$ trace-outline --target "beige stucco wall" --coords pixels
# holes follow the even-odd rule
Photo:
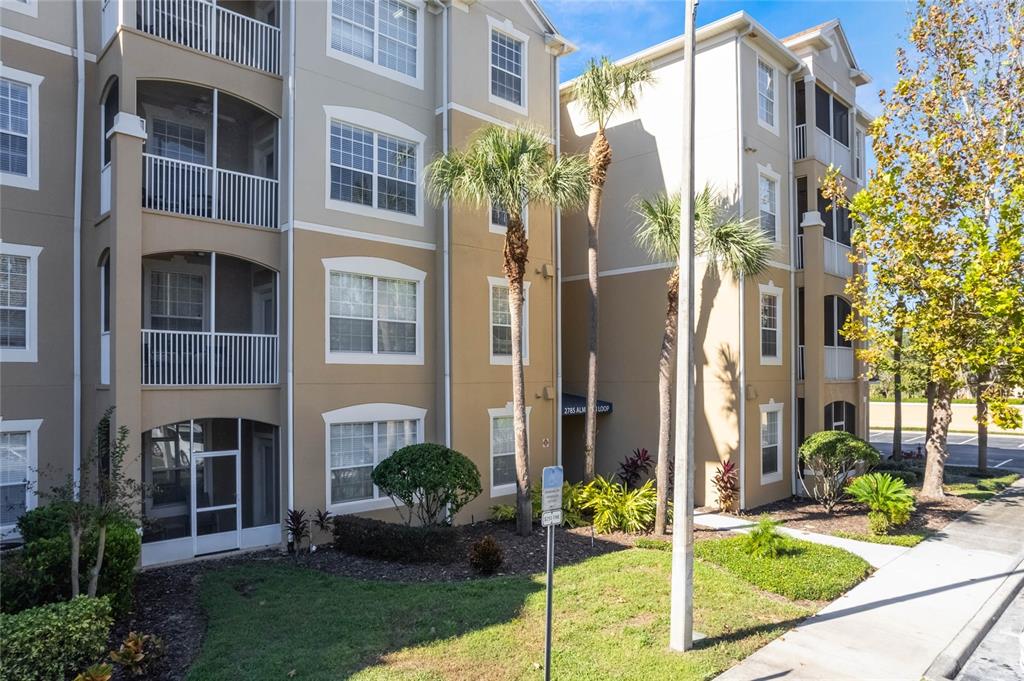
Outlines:
[[[976,408],[974,404],[953,404],[950,431],[977,432],[977,424],[975,420]],[[879,402],[871,401],[870,406],[870,423],[872,431],[879,430],[892,429],[894,425],[895,405],[891,402]],[[902,426],[905,428],[923,430],[926,426],[927,420],[926,416],[927,404],[922,402],[902,402],[901,407]],[[989,423],[989,433],[1001,432],[1024,435],[1024,428],[1012,430],[1007,430]],[[1024,406],[1017,405],[1014,407],[1024,415]]]

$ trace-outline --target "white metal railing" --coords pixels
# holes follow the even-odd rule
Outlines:
[[[270,179],[144,153],[143,207],[189,216],[208,218],[270,228],[278,228],[278,180]]]
[[[156,330],[142,329],[142,384],[172,386],[211,385],[272,385],[278,383],[278,335]]]
[[[853,273],[853,266],[848,257],[851,252],[851,247],[833,240],[826,237],[824,240],[824,265],[826,272],[846,278],[849,278]]]
[[[100,175],[100,214],[104,214],[110,211],[111,193],[111,164],[107,163],[102,167]]]
[[[100,377],[99,381],[101,385],[109,385],[110,381],[110,331],[105,331],[100,333]]]
[[[804,248],[804,235],[796,235],[796,250],[795,254],[796,260],[796,269],[804,269],[805,265]]]
[[[137,0],[137,28],[149,34],[253,68],[276,74],[280,73],[280,28],[219,6],[209,0]]]
[[[795,126],[794,135],[794,154],[795,160],[800,160],[807,157],[807,153],[806,124],[799,124]]]
[[[852,380],[854,377],[854,348],[844,347],[825,346],[826,379],[831,380]]]
[[[805,362],[805,345],[797,345],[797,380],[805,380],[806,373]]]

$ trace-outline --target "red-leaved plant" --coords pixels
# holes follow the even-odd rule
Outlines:
[[[739,490],[737,468],[736,464],[730,461],[725,461],[718,468],[712,482],[716,490],[719,509],[723,511],[731,510],[737,498]]]
[[[631,489],[638,487],[644,478],[650,475],[651,470],[654,464],[654,460],[649,454],[647,448],[636,448],[620,465],[620,470],[617,474],[626,488]]]

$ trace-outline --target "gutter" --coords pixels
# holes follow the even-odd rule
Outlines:
[[[72,446],[74,498],[79,499],[81,476],[82,442],[82,356],[81,301],[82,213],[84,161],[85,70],[84,12],[83,0],[75,0],[76,58],[76,110],[74,196],[73,237],[73,422]]]
[[[746,509],[745,456],[745,421],[746,409],[745,360],[745,277],[741,274],[738,281],[739,291],[739,322],[738,336],[739,340],[738,357],[738,445],[739,506],[740,511]],[[743,203],[744,194],[743,169],[744,142],[742,113],[743,93],[741,78],[741,54],[742,36],[738,35],[735,39],[735,61],[737,104],[736,110],[737,132],[737,188],[738,214],[742,220],[744,216]]]
[[[447,447],[452,448],[452,417],[451,328],[451,275],[450,252],[450,202],[446,197],[442,207],[442,288],[444,363],[444,441]],[[442,74],[442,88],[444,103],[444,109],[442,113],[442,152],[447,154],[449,150],[449,125],[451,113],[449,63],[450,2],[444,4],[442,18],[442,51],[443,55]]]
[[[286,417],[288,436],[287,448],[288,452],[288,509],[294,508],[294,442],[294,305],[295,301],[294,282],[295,183],[295,107],[296,19],[296,2],[289,2],[289,36],[288,109],[288,196],[287,271],[288,305],[286,362],[287,368],[287,394]]]
[[[798,351],[798,332],[797,321],[798,301],[795,265],[797,261],[796,251],[797,237],[796,232],[793,228],[793,220],[796,208],[795,194],[796,190],[794,179],[794,141],[793,137],[795,104],[794,105],[795,93],[793,86],[793,76],[801,71],[801,66],[787,73],[787,101],[789,132],[787,150],[788,159],[787,172],[790,224],[786,227],[790,234],[790,288],[791,304],[790,309],[791,325],[791,437],[792,449],[791,494],[795,496],[798,491],[797,479],[798,459],[797,427],[798,417],[797,385],[798,375],[797,355]]]

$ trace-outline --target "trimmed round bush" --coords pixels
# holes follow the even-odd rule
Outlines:
[[[409,526],[414,517],[424,526],[449,524],[458,511],[482,492],[479,472],[475,464],[462,454],[442,445],[431,443],[408,445],[398,450],[375,467],[372,473],[372,480],[381,492],[404,504],[408,512],[402,516]]]
[[[108,635],[113,622],[109,599],[80,596],[72,600],[29,609],[17,614],[0,614],[0,640],[4,641],[0,655],[0,681],[51,681],[64,678],[101,659],[106,654]]]
[[[799,458],[802,463],[814,471],[812,484],[808,486],[806,479],[801,475],[806,491],[817,501],[825,507],[827,513],[831,513],[835,505],[843,495],[845,482],[858,465],[862,464],[869,468],[878,464],[880,460],[880,453],[867,442],[845,431],[820,431],[807,438],[799,449]]]

